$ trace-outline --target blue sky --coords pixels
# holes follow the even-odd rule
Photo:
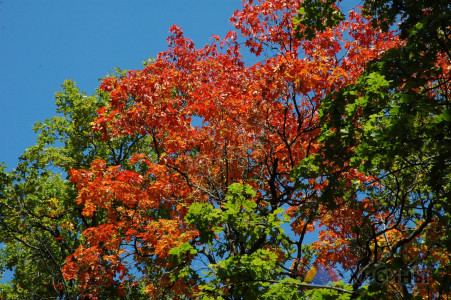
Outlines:
[[[55,114],[54,95],[65,79],[72,78],[82,90],[91,95],[99,84],[98,78],[105,76],[117,66],[126,69],[134,69],[142,67],[143,61],[167,49],[167,38],[170,26],[176,24],[182,27],[186,37],[193,39],[197,47],[204,46],[213,34],[223,36],[231,27],[229,19],[233,12],[241,6],[241,0],[167,0],[163,1],[133,0],[3,0],[0,4],[0,137],[0,162],[5,162],[10,170],[16,166],[20,155],[35,142],[35,135],[31,128],[36,121],[49,118]]]

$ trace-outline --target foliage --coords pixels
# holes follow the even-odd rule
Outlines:
[[[330,191],[322,199],[348,199],[346,206],[366,206],[363,224],[358,225],[367,229],[354,233],[352,251],[362,253],[358,264],[352,268],[354,290],[358,289],[365,280],[370,283],[368,295],[377,292],[378,297],[442,297],[449,292],[449,246],[450,210],[449,202],[450,190],[451,158],[450,103],[450,1],[428,1],[404,0],[400,1],[364,1],[364,11],[372,20],[373,25],[386,30],[399,20],[400,37],[404,40],[404,44],[385,52],[381,57],[369,63],[364,73],[355,83],[330,94],[323,102],[320,112],[322,123],[322,131],[319,137],[322,148],[310,162],[304,161],[299,170],[322,165],[313,176],[323,174],[328,177]],[[388,290],[380,289],[375,273],[381,266],[388,270],[403,270],[418,274],[427,279],[427,284],[422,281],[414,285],[397,283],[395,278],[389,282]],[[356,169],[373,179],[368,183],[357,181],[350,184],[346,175]],[[374,213],[381,211],[387,212],[383,218]],[[336,248],[331,248],[331,254],[335,255]],[[328,162],[325,166],[324,157]]]
[[[417,54],[424,39],[411,49],[413,37],[435,30],[437,37],[447,41],[449,27],[434,27],[432,18],[406,36],[401,26],[401,39],[389,27],[396,18],[385,18],[376,4],[367,6],[364,12],[378,11],[373,21],[351,10],[346,20],[333,1],[249,0],[230,19],[241,35],[243,44],[234,31],[198,49],[177,26],[172,26],[168,50],[145,62],[143,69],[117,73],[104,79],[96,96],[86,98],[69,81],[57,96],[60,115],[36,127],[40,133],[37,144],[26,151],[16,171],[0,173],[1,179],[3,267],[15,267],[15,277],[8,289],[18,297],[43,297],[191,299],[334,299],[438,296],[445,286],[449,262],[446,229],[449,223],[449,87],[449,55],[433,41]],[[352,276],[331,285],[315,285],[306,281],[311,267],[337,267]],[[396,281],[395,270],[411,270],[430,279],[429,286]],[[240,51],[242,45],[255,55],[253,65],[243,58]],[[54,171],[55,166],[69,175],[70,183]],[[417,68],[407,64],[407,57],[415,58]],[[43,290],[47,281],[52,279],[53,289]]]
[[[313,39],[318,31],[324,32],[328,28],[336,26],[345,19],[344,15],[335,4],[336,0],[327,0],[323,1],[319,0],[305,0],[298,11],[298,15],[294,19],[294,24],[296,24],[297,36],[298,39],[302,39],[302,37],[309,39]]]
[[[7,171],[4,165],[0,171],[0,209],[1,223],[0,240],[3,245],[0,258],[2,270],[8,269],[15,271],[11,282],[2,284],[1,291],[7,291],[8,299],[52,298],[71,296],[76,297],[81,291],[73,282],[64,280],[62,270],[66,257],[72,254],[83,241],[81,237],[83,231],[102,222],[104,216],[98,215],[88,218],[82,215],[82,209],[76,202],[77,192],[71,182],[64,178],[71,168],[88,167],[94,158],[102,158],[113,164],[127,164],[126,160],[132,151],[143,151],[144,139],[137,135],[104,142],[100,140],[100,135],[92,132],[90,123],[94,121],[98,109],[107,103],[108,95],[101,92],[97,95],[87,96],[79,91],[73,81],[68,80],[62,85],[63,90],[55,95],[58,115],[43,122],[36,122],[34,129],[38,134],[36,144],[26,150],[20,158],[19,165],[11,171]]]
[[[354,82],[362,73],[367,62],[401,43],[392,33],[381,33],[357,13],[353,13],[349,20],[337,23],[335,27],[317,32],[314,39],[296,40],[293,19],[301,5],[300,1],[275,1],[245,2],[242,10],[236,12],[231,20],[244,37],[244,45],[261,60],[248,66],[241,55],[236,33],[232,32],[197,50],[177,26],[172,27],[168,50],[161,53],[142,70],[131,71],[122,78],[105,78],[100,88],[111,96],[108,105],[100,109],[93,126],[107,141],[135,133],[151,138],[152,155],[137,152],[129,162],[130,169],[95,159],[89,168],[70,170],[71,179],[77,186],[79,204],[83,206],[83,215],[87,218],[100,214],[107,217],[102,222],[83,231],[84,242],[68,259],[63,271],[67,280],[75,280],[84,290],[85,295],[102,296],[102,287],[111,286],[124,293],[123,282],[134,280],[150,298],[283,298],[289,295],[295,298],[308,297],[307,291],[317,289],[314,295],[328,297],[352,293],[347,286],[316,286],[303,282],[311,265],[355,264],[357,254],[341,252],[327,262],[318,255],[331,248],[326,239],[320,238],[324,243],[307,244],[305,239],[319,225],[334,221],[329,218],[332,205],[316,201],[328,185],[312,178],[310,169],[302,172],[297,167],[296,182],[292,179],[293,169],[318,151],[319,118],[318,111],[325,96]],[[349,180],[371,180],[357,171],[349,175]],[[357,212],[357,207],[344,212],[348,218]],[[194,119],[201,120],[202,125],[193,123]]]

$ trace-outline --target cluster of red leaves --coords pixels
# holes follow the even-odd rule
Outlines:
[[[279,201],[281,206],[289,203],[291,211],[300,208],[293,202],[282,203],[283,199],[302,199],[302,192],[293,190],[290,175],[291,171],[306,157],[317,151],[318,120],[317,111],[324,96],[355,81],[362,72],[366,62],[378,56],[383,51],[400,44],[392,33],[383,33],[371,28],[367,20],[352,12],[350,19],[336,27],[319,34],[311,41],[296,41],[292,18],[296,15],[301,1],[283,0],[268,0],[255,4],[244,1],[242,10],[235,12],[231,20],[244,37],[246,46],[258,56],[264,53],[272,53],[253,65],[247,67],[241,55],[236,33],[231,32],[222,40],[215,35],[215,42],[199,49],[195,48],[192,41],[184,37],[180,27],[172,27],[168,50],[161,53],[155,61],[140,71],[131,71],[123,78],[106,78],[100,88],[110,94],[110,104],[100,110],[93,129],[103,133],[105,139],[124,135],[137,134],[150,136],[155,157],[137,154],[130,163],[145,163],[146,172],[124,170],[119,166],[107,166],[100,159],[93,162],[90,170],[72,170],[71,176],[79,191],[78,203],[83,206],[83,215],[102,218],[102,224],[84,231],[85,243],[69,258],[64,271],[67,279],[77,279],[88,292],[95,294],[98,287],[112,285],[114,281],[122,281],[129,271],[125,261],[125,245],[132,245],[130,254],[137,263],[152,264],[152,269],[158,269],[162,275],[153,283],[149,283],[147,291],[154,296],[171,285],[174,292],[186,296],[188,283],[182,280],[170,282],[165,274],[174,267],[167,257],[170,249],[195,238],[198,233],[183,222],[188,206],[196,201],[220,204],[228,185],[236,181],[252,185],[261,197]],[[345,237],[335,239],[336,247],[318,247],[326,254],[343,246]],[[293,215],[293,229],[311,224]],[[341,212],[353,220],[358,211]],[[193,126],[193,117],[201,118],[202,126]],[[343,258],[326,255],[328,259],[342,262]],[[321,189],[321,184],[312,182],[313,189]],[[346,222],[341,222],[339,226],[346,226]]]

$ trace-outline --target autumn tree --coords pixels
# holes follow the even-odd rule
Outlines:
[[[100,89],[109,95],[109,103],[100,109],[92,128],[107,141],[134,135],[149,137],[150,154],[137,151],[127,164],[116,165],[101,159],[94,160],[89,168],[70,170],[70,176],[78,191],[77,203],[83,207],[82,215],[88,219],[103,215],[102,222],[83,231],[83,242],[68,259],[63,271],[67,280],[76,282],[83,290],[83,295],[92,298],[100,297],[105,287],[115,288],[118,295],[125,295],[133,288],[153,298],[193,298],[201,296],[217,298],[262,298],[323,296],[338,297],[356,296],[362,285],[315,286],[305,282],[310,266],[337,267],[355,272],[369,256],[367,251],[384,247],[371,235],[373,220],[388,220],[385,226],[393,225],[392,207],[403,210],[403,204],[376,203],[378,195],[373,193],[362,199],[357,192],[350,194],[349,187],[359,185],[382,189],[375,176],[353,165],[356,161],[345,160],[343,170],[333,164],[335,156],[324,157],[321,129],[334,119],[319,113],[325,99],[360,80],[369,62],[380,57],[385,51],[403,46],[403,42],[391,32],[382,32],[357,12],[350,12],[348,20],[338,19],[318,31],[292,22],[302,8],[301,1],[267,0],[256,3],[245,1],[241,10],[235,12],[231,21],[239,33],[231,32],[224,38],[214,36],[214,42],[198,49],[177,26],[172,27],[168,50],[162,53],[142,70],[131,71],[122,78],[105,78]],[[403,232],[386,230],[387,247],[406,238]],[[260,60],[254,64],[247,64],[239,51],[243,45]],[[318,242],[306,243],[307,234],[322,227]],[[349,188],[337,195],[336,181]],[[323,159],[316,166],[309,163],[319,157]],[[135,285],[124,286],[135,277]],[[320,173],[325,166],[332,173]],[[377,86],[377,79],[366,84]]]

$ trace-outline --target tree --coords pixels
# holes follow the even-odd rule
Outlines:
[[[82,215],[82,209],[76,202],[77,192],[72,183],[66,179],[67,173],[73,168],[88,167],[95,158],[101,158],[112,164],[127,164],[127,160],[134,151],[149,152],[142,146],[147,145],[145,136],[133,135],[103,142],[99,134],[92,132],[90,123],[95,120],[97,109],[108,103],[108,94],[100,92],[92,97],[80,92],[73,81],[68,80],[63,84],[61,92],[56,93],[56,102],[58,115],[43,122],[36,122],[34,129],[38,134],[36,145],[29,147],[20,158],[19,166],[9,173],[3,165],[0,171],[0,220],[1,224],[0,239],[2,246],[0,259],[2,271],[8,269],[15,271],[10,283],[2,284],[1,289],[9,299],[49,299],[77,297],[81,290],[71,282],[63,279],[62,269],[66,257],[72,254],[82,241],[81,236],[83,231],[102,222],[105,217],[98,215],[88,218]],[[107,296],[107,289],[102,292]]]
[[[379,26],[385,31],[399,21],[400,38],[404,39],[404,44],[385,52],[382,56],[368,64],[364,73],[355,83],[329,95],[323,102],[320,113],[323,126],[319,139],[322,145],[317,157],[299,167],[305,169],[328,160],[327,167],[319,169],[316,175],[327,174],[330,183],[328,197],[353,199],[347,205],[356,206],[362,203],[361,198],[372,199],[373,211],[386,211],[387,215],[382,220],[367,214],[364,224],[366,231],[355,232],[353,251],[362,253],[359,263],[353,269],[353,286],[356,291],[365,281],[369,282],[369,292],[380,297],[396,296],[400,298],[418,297],[443,297],[449,293],[449,247],[450,209],[449,205],[450,187],[450,72],[450,1],[432,1],[403,0],[399,1],[364,1],[364,11],[372,20],[373,26]],[[328,26],[310,14],[312,10],[321,10],[331,22],[342,15],[333,2],[309,1],[310,10],[300,10],[297,19],[298,26],[308,26],[310,32],[316,28],[323,30]],[[428,285],[396,284],[396,277],[386,281],[386,285],[382,290],[374,275],[377,269],[412,271],[428,279]],[[369,185],[358,182],[351,185],[345,175],[354,168],[373,178]],[[331,255],[337,249],[331,248]]]
[[[60,115],[35,127],[40,134],[36,145],[27,150],[15,172],[0,171],[1,185],[2,267],[15,268],[15,277],[8,288],[13,297],[82,298],[223,298],[227,299],[378,298],[438,297],[445,294],[449,261],[446,231],[449,227],[449,57],[449,30],[442,16],[428,17],[443,8],[447,17],[450,6],[441,1],[418,15],[410,0],[367,4],[365,11],[376,16],[373,20],[351,11],[346,21],[333,1],[249,0],[230,19],[257,61],[252,65],[241,56],[238,34],[233,31],[198,50],[176,25],[170,29],[169,48],[139,70],[118,73],[104,79],[96,95],[87,98],[68,81],[56,98]],[[310,284],[309,269],[336,267],[350,274],[351,279],[331,285]],[[399,37],[388,29],[400,11],[407,12]],[[397,270],[412,271],[429,285],[393,277]],[[56,172],[55,167],[69,176],[70,182]],[[313,243],[307,239],[318,232],[320,237]],[[420,62],[410,67],[407,58]],[[436,37],[429,43],[425,38],[426,34]]]
[[[172,27],[168,51],[162,53],[142,70],[131,71],[122,78],[105,78],[100,88],[109,95],[110,103],[99,110],[93,127],[106,141],[136,134],[150,138],[151,153],[136,152],[128,165],[115,165],[100,159],[94,160],[88,169],[71,169],[70,176],[78,191],[77,202],[84,207],[82,215],[88,219],[100,215],[105,217],[98,224],[83,231],[83,242],[68,259],[63,271],[67,280],[74,280],[90,298],[100,297],[105,287],[116,288],[119,295],[126,295],[129,288],[135,288],[154,298],[192,298],[196,297],[251,298],[303,297],[315,295],[349,297],[353,294],[352,287],[341,284],[334,286],[316,286],[303,282],[311,265],[338,266],[349,269],[360,265],[359,259],[366,257],[366,253],[352,252],[356,237],[356,224],[366,230],[366,223],[359,223],[369,211],[371,218],[382,218],[391,212],[381,205],[375,210],[371,199],[349,203],[346,197],[323,200],[334,183],[324,180],[328,174],[318,176],[315,167],[302,168],[320,149],[318,137],[322,123],[318,113],[325,97],[355,82],[362,74],[368,62],[402,43],[392,32],[382,32],[357,13],[351,13],[349,20],[337,23],[335,27],[316,32],[313,39],[297,39],[293,18],[301,7],[301,1],[246,1],[242,10],[235,13],[231,20],[245,38],[244,45],[261,60],[253,65],[247,65],[241,55],[236,32],[231,32],[223,39],[215,36],[215,42],[197,50],[177,26]],[[373,177],[354,169],[346,172],[346,183],[372,181]],[[326,226],[317,243],[306,244],[306,236],[320,226]],[[325,165],[334,158],[323,157]],[[201,120],[202,125],[193,124],[193,119]],[[135,277],[137,283],[125,287]],[[337,212],[342,219],[334,218]]]

